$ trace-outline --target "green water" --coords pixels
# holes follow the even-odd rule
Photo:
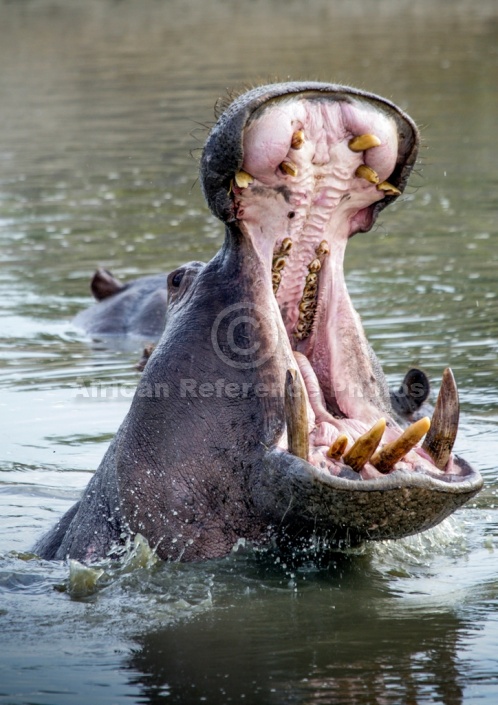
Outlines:
[[[495,2],[352,0],[345,1],[126,0],[21,0],[0,5],[0,703],[50,705],[85,703],[366,703],[495,703],[498,697],[498,520],[496,503],[498,455],[498,261],[496,128],[498,112],[498,9]],[[78,497],[128,409],[137,376],[138,343],[112,350],[92,344],[70,321],[90,301],[88,283],[97,264],[124,278],[166,270],[190,259],[210,259],[223,239],[221,226],[208,214],[197,182],[198,160],[217,98],[230,89],[278,77],[317,79],[351,84],[389,97],[408,111],[420,126],[423,140],[420,162],[403,199],[384,213],[373,232],[353,238],[347,252],[347,282],[369,337],[393,385],[413,363],[424,367],[436,387],[444,367],[451,365],[460,388],[462,417],[456,450],[481,471],[487,484],[476,500],[432,532],[396,543],[373,545],[324,566],[309,564],[297,569],[242,548],[227,559],[199,565],[157,565],[127,570],[110,566],[91,594],[83,598],[69,592],[69,566],[22,559],[33,543]],[[82,393],[88,383],[102,391],[96,398]]]

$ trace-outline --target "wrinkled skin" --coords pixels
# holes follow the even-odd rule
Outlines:
[[[128,537],[141,532],[163,560],[198,560],[226,555],[240,537],[259,544],[275,538],[280,542],[323,541],[333,545],[410,535],[435,525],[481,489],[480,475],[449,451],[434,462],[430,451],[417,444],[386,470],[371,456],[357,469],[342,456],[329,458],[328,449],[343,434],[349,446],[382,417],[387,421],[379,448],[400,436],[382,370],[366,339],[344,284],[343,255],[349,236],[370,230],[379,211],[403,191],[416,157],[418,138],[413,121],[387,100],[349,88],[327,84],[291,83],[259,87],[241,96],[228,107],[208,137],[201,163],[201,184],[211,211],[226,224],[225,245],[207,265],[181,281],[168,309],[165,332],[147,364],[129,412],[82,498],[35,548],[43,558],[72,558],[89,561],[110,553]],[[381,143],[360,151],[349,146],[352,137],[375,134]],[[374,170],[379,185],[365,177],[361,164]],[[449,384],[445,385],[450,408],[456,408]],[[275,263],[283,257],[286,265],[278,269]],[[318,284],[308,276],[319,271]],[[300,315],[311,307],[311,319]],[[286,238],[292,240],[292,250],[286,249]],[[168,292],[175,285],[169,275]]]

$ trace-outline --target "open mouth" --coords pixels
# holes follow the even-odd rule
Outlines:
[[[242,150],[228,189],[229,206],[224,208],[263,260],[295,360],[295,369],[288,369],[286,384],[286,432],[277,445],[312,464],[316,468],[335,476],[368,480],[398,471],[417,472],[454,480],[473,472],[466,464],[455,461],[452,452],[458,426],[459,406],[457,389],[451,371],[446,369],[432,420],[423,417],[403,431],[393,417],[384,375],[371,349],[347,291],[343,268],[346,243],[353,234],[370,230],[379,210],[401,194],[416,157],[418,138],[413,121],[387,101],[339,88],[333,91],[308,90],[270,97],[246,116],[242,129]]]

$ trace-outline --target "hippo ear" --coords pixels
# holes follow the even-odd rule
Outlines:
[[[107,270],[100,267],[95,273],[91,281],[91,290],[95,299],[99,301],[109,297],[124,289],[124,285]]]

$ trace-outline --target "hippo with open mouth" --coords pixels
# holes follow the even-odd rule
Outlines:
[[[164,334],[147,363],[129,412],[81,499],[39,543],[35,550],[44,558],[91,560],[113,553],[114,547],[140,532],[163,559],[189,561],[225,556],[241,537],[260,545],[275,539],[293,545],[318,541],[333,546],[406,536],[433,527],[478,492],[483,483],[479,473],[451,453],[458,425],[458,396],[451,371],[446,369],[432,420],[423,417],[403,431],[395,420],[383,372],[369,345],[344,283],[343,258],[349,236],[370,230],[379,211],[401,194],[416,158],[419,135],[412,120],[389,101],[368,93],[339,85],[306,82],[276,84],[253,89],[232,101],[209,134],[201,160],[200,179],[210,210],[227,225],[223,248],[204,266],[180,268],[168,276],[169,305]]]

